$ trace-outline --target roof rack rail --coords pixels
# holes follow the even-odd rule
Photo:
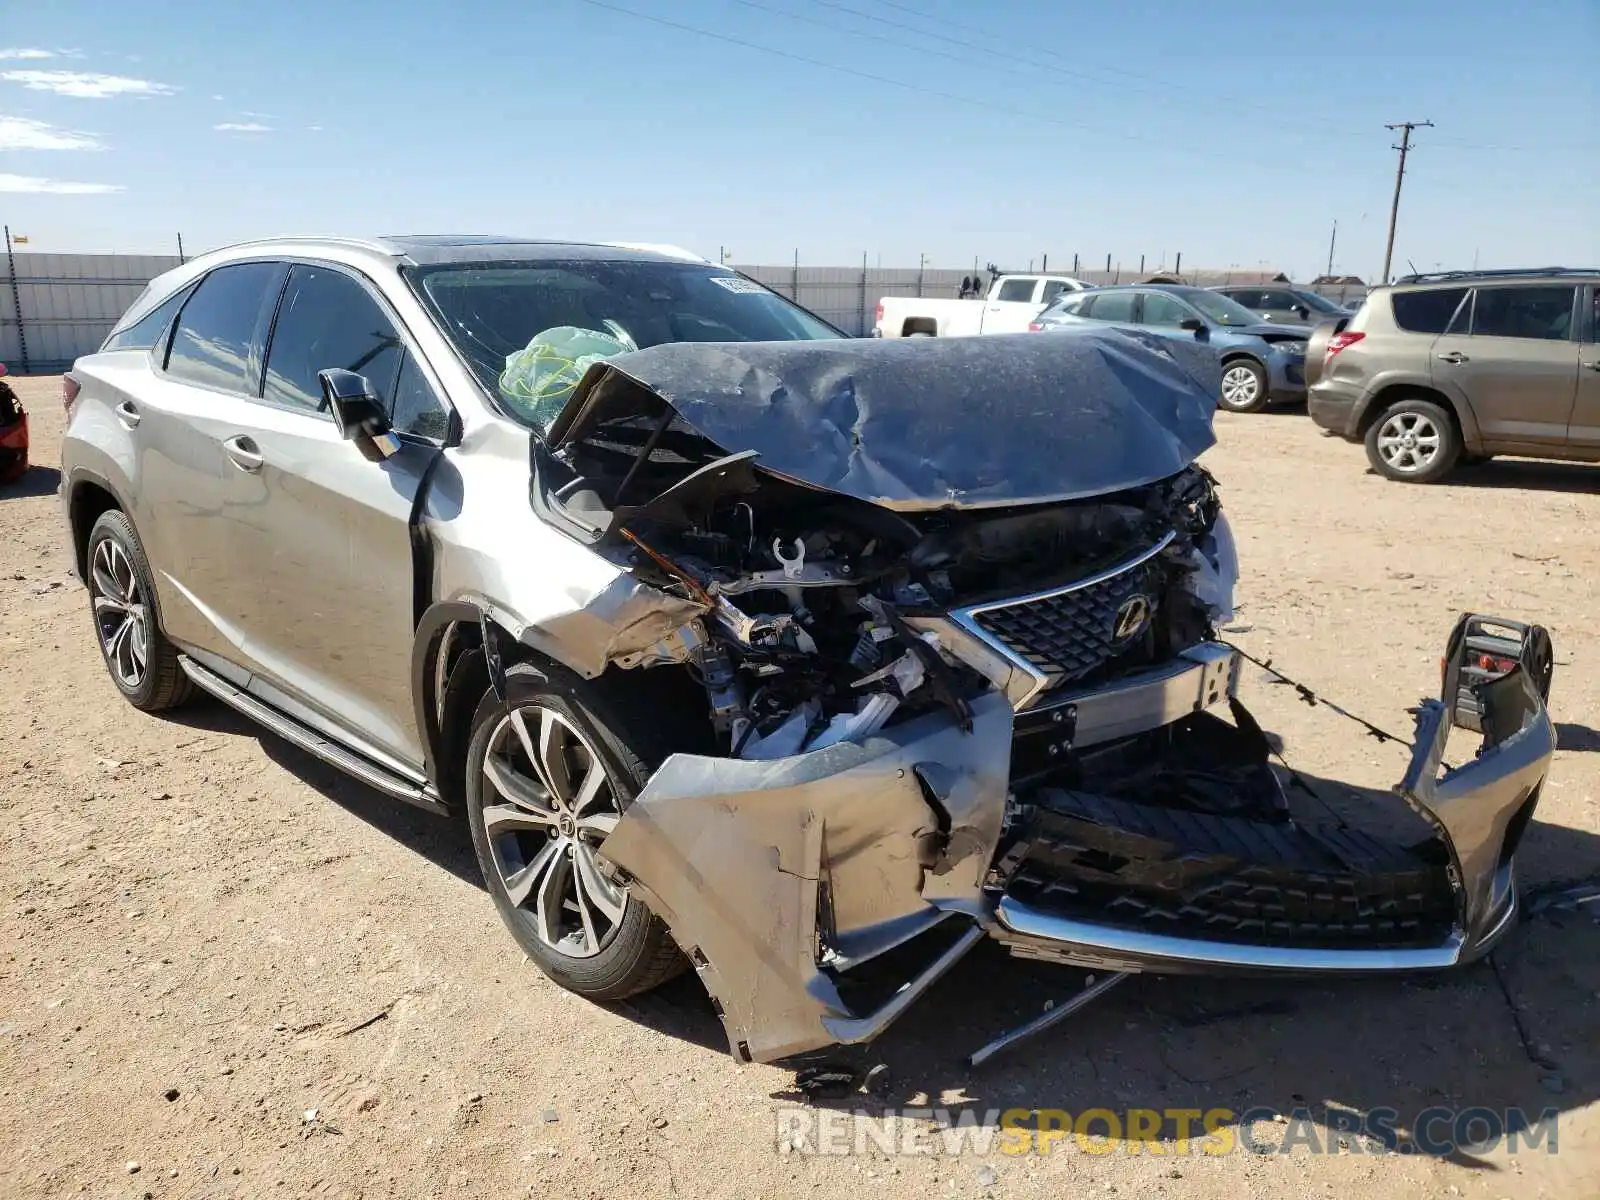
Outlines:
[[[1394,282],[1398,284],[1478,278],[1516,277],[1552,275],[1585,275],[1600,274],[1600,269],[1551,266],[1542,267],[1454,270],[1411,274],[1399,277]]]

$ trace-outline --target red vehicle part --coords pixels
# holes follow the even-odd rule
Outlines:
[[[20,477],[27,470],[29,438],[26,413],[11,388],[0,381],[0,484],[9,483]]]

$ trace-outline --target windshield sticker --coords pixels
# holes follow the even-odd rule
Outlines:
[[[743,294],[757,294],[764,293],[767,289],[762,285],[752,280],[737,276],[710,276],[712,282],[731,292]]]

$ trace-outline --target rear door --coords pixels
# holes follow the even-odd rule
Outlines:
[[[310,724],[357,737],[359,747],[415,768],[423,761],[411,698],[409,649],[415,625],[415,571],[411,520],[417,496],[447,430],[446,412],[439,391],[392,311],[369,283],[352,271],[329,265],[298,263],[291,268],[268,345],[262,394],[227,438],[236,482],[223,509],[229,570],[248,594],[243,620],[251,653],[252,691]],[[372,464],[339,435],[321,396],[318,371],[340,367],[364,375],[390,411],[403,438],[398,455]]]
[[[1470,405],[1487,450],[1563,445],[1573,418],[1580,369],[1576,327],[1578,288],[1571,284],[1525,284],[1479,285],[1448,330],[1433,342],[1431,370],[1435,381],[1464,395]]]
[[[1581,337],[1579,376],[1576,400],[1569,428],[1569,442],[1576,451],[1584,457],[1600,459],[1600,285],[1591,285],[1583,290],[1584,298],[1580,306],[1586,317]]]
[[[1042,307],[1038,297],[1044,281],[1035,276],[1010,276],[1000,281],[994,296],[986,302],[981,330],[985,334],[1025,332],[1029,323]]]
[[[248,660],[241,618],[240,582],[230,573],[228,530],[220,518],[236,480],[222,443],[249,408],[260,379],[261,345],[286,268],[272,261],[224,265],[206,274],[186,300],[170,333],[152,352],[152,371],[148,384],[119,410],[116,417],[133,428],[139,453],[139,530],[152,564],[164,631],[174,642],[240,683]]]

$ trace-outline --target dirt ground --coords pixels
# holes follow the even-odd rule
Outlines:
[[[217,705],[201,702],[165,720],[141,715],[118,698],[94,648],[85,594],[72,578],[55,494],[61,411],[55,379],[26,379],[18,388],[32,412],[35,470],[0,496],[0,1196],[20,1197],[842,1195],[1301,1197],[1593,1197],[1600,1194],[1600,927],[1589,909],[1528,918],[1490,963],[1428,979],[1320,983],[1135,980],[1019,1051],[973,1073],[961,1056],[1081,986],[1082,973],[1021,963],[982,947],[871,1051],[887,1077],[844,1107],[945,1106],[953,1110],[1308,1107],[1312,1137],[1333,1152],[1189,1157],[1065,1143],[1046,1156],[999,1153],[819,1156],[778,1152],[779,1114],[798,1101],[791,1072],[735,1063],[692,977],[632,1004],[603,1009],[560,991],[524,961],[480,887],[464,831],[369,791]],[[1527,886],[1595,875],[1600,854],[1600,468],[1499,461],[1428,489],[1387,483],[1368,473],[1360,449],[1320,437],[1301,411],[1220,419],[1220,444],[1209,456],[1242,543],[1240,644],[1388,728],[1409,733],[1406,707],[1435,689],[1443,639],[1461,609],[1538,619],[1552,628],[1558,664],[1553,705],[1563,741],[1520,863]],[[1329,1132],[1338,1112],[1393,1108],[1400,1124],[1434,1105],[1557,1112],[1558,1148],[1375,1156]],[[1247,669],[1244,696],[1306,774],[1385,789],[1399,777],[1405,756]]]

